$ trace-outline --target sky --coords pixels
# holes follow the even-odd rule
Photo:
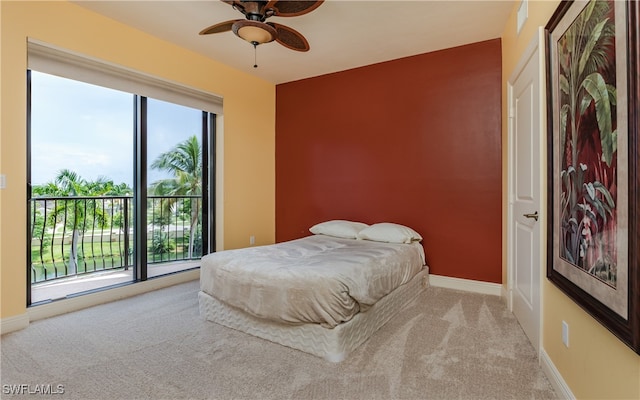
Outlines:
[[[113,180],[115,184],[125,183],[133,187],[134,115],[132,94],[32,71],[31,180],[32,186],[52,182],[62,169],[72,170],[89,182],[103,177]],[[194,135],[200,138],[202,113],[198,110],[153,99],[148,99],[148,164],[152,163],[161,153],[169,151],[177,144]],[[170,177],[166,172],[148,170],[148,183]]]

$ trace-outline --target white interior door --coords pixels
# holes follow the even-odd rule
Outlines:
[[[541,227],[540,214],[540,127],[540,80],[541,62],[539,46],[540,40],[536,37],[516,69],[509,82],[509,99],[510,133],[509,193],[510,205],[508,246],[509,256],[509,279],[511,306],[513,312],[536,350],[539,350],[540,332],[540,279],[541,274],[540,261],[540,231]]]

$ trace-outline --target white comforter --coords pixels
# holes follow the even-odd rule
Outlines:
[[[407,282],[424,267],[424,250],[420,244],[394,244],[352,239],[343,239],[320,235],[315,235],[278,244],[223,251],[210,254],[202,258],[200,281],[202,291],[228,304],[260,318],[293,324],[306,323],[319,323],[327,327],[333,327],[352,318],[358,312],[363,311],[399,286]]]

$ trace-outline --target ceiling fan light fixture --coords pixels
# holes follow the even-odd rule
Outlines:
[[[231,30],[239,37],[248,42],[255,45],[271,42],[276,38],[277,34],[276,30],[268,24],[262,22],[247,20],[241,20],[234,23]]]

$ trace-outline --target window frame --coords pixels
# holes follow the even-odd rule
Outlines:
[[[134,265],[133,280],[124,284],[131,284],[156,278],[148,278],[146,216],[148,182],[147,175],[147,98],[159,100],[201,110],[202,114],[202,129],[200,137],[202,148],[202,255],[215,251],[216,245],[216,227],[215,212],[211,212],[210,205],[215,205],[216,172],[216,127],[217,117],[222,115],[222,97],[157,78],[108,63],[66,51],[28,39],[27,96],[27,200],[32,201],[31,164],[31,128],[32,70],[90,84],[117,90],[132,94],[133,100],[134,125],[132,131],[134,142],[134,177],[133,181],[134,199]],[[26,269],[27,279],[27,308],[44,302],[32,303],[31,290],[31,252],[28,244]],[[27,212],[27,243],[31,244],[31,211]],[[102,288],[81,293],[83,294],[107,289],[114,286],[107,286]]]

